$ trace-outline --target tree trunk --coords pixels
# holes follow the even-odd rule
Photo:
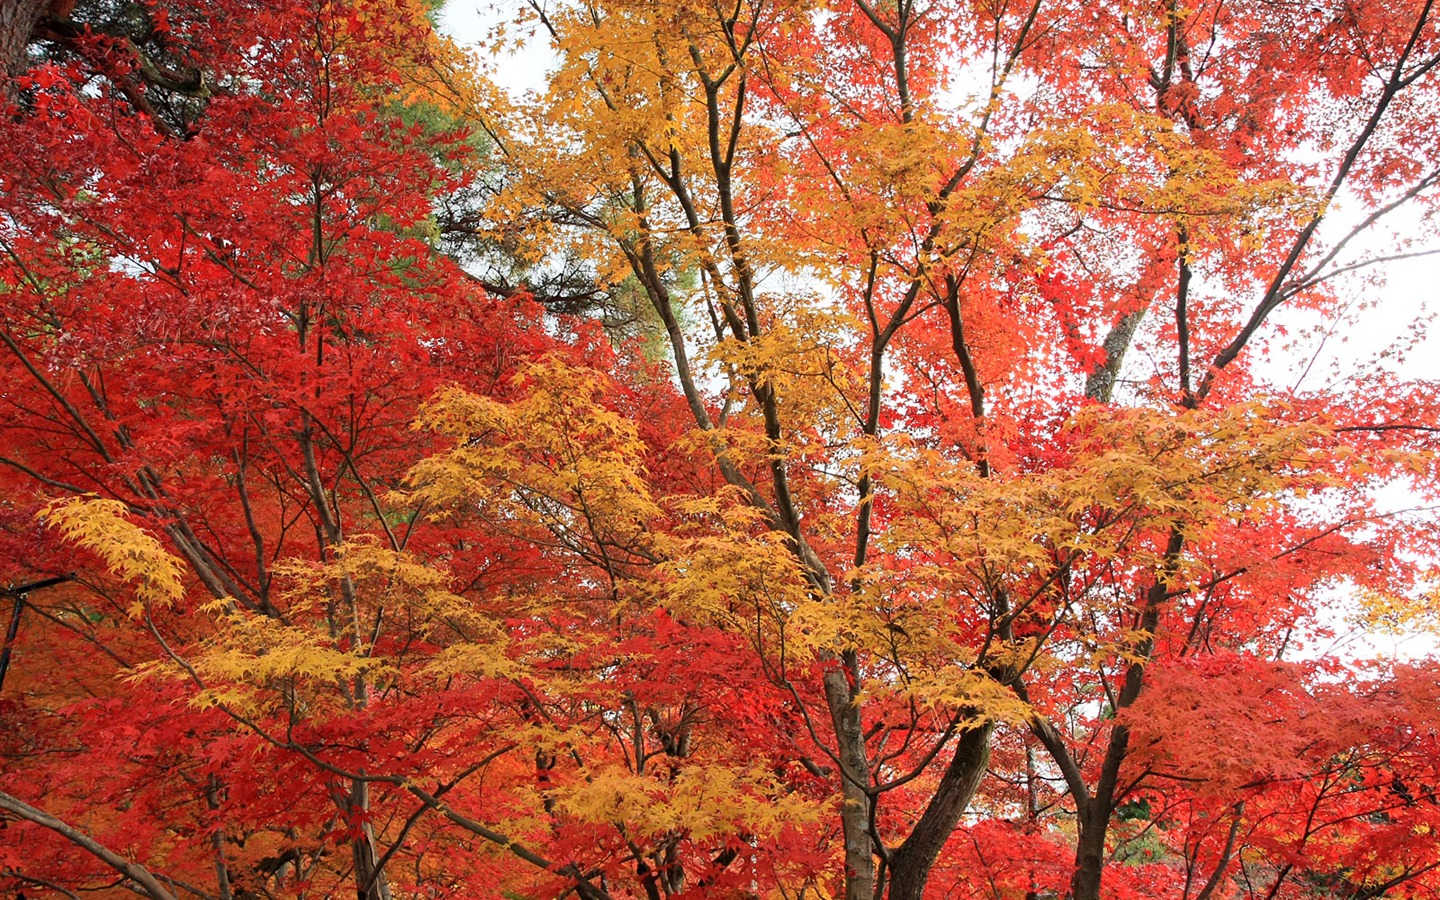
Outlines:
[[[218,900],[232,900],[233,893],[224,852],[225,839],[223,825],[219,824],[224,819],[215,815],[216,824],[211,833],[211,843],[218,895]],[[218,777],[213,774],[209,777],[205,795],[208,809],[213,814],[218,814],[221,808],[220,802],[223,786]]]
[[[1104,362],[1089,375],[1086,383],[1085,396],[1106,404],[1110,403],[1120,370],[1135,333],[1148,308],[1142,307],[1121,317],[1106,336],[1102,346],[1106,354]]]
[[[1118,720],[1110,732],[1108,744],[1093,794],[1087,801],[1076,797],[1079,832],[1076,850],[1076,866],[1072,878],[1071,900],[1099,900],[1103,873],[1106,838],[1111,815],[1116,808],[1121,768],[1128,754],[1129,728]],[[1170,533],[1162,569],[1146,593],[1145,605],[1139,619],[1139,633],[1145,636],[1133,647],[1135,660],[1127,666],[1123,685],[1115,701],[1116,717],[1135,703],[1144,688],[1146,667],[1153,653],[1162,607],[1168,598],[1167,577],[1175,572],[1184,544],[1184,535],[1176,528]]]
[[[1098,900],[1101,888],[1104,860],[1105,843],[1109,816],[1107,808],[1097,802],[1092,802],[1087,810],[1079,814],[1079,833],[1076,848],[1076,861],[1072,879],[1070,900]]]
[[[869,769],[859,706],[845,671],[840,668],[833,668],[824,676],[823,685],[838,747],[843,802],[841,813],[845,851],[846,879],[845,900],[873,900],[875,877],[875,856],[869,829],[870,821]]]
[[[922,900],[931,867],[971,801],[987,769],[994,723],[987,722],[962,732],[949,765],[943,775],[941,782],[911,834],[891,856],[889,900]]]
[[[11,79],[24,73],[29,67],[27,48],[37,25],[48,8],[48,0],[0,0],[0,59],[4,63],[6,77],[2,95],[6,101],[12,100],[14,95]]]
[[[358,830],[351,842],[355,879],[358,900],[391,900],[391,894],[385,873],[377,870],[377,857],[373,827],[367,819],[370,803],[368,782],[357,780],[352,782],[349,794],[347,811],[353,820],[360,823]]]

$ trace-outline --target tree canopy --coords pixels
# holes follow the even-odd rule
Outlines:
[[[1401,340],[1375,356],[1331,351],[1396,308],[1372,303],[1388,263],[1429,254],[1440,168],[1440,18],[1432,0],[994,0],[593,0],[515,5],[513,27],[555,50],[544,91],[513,97],[436,27],[431,6],[409,0],[18,0],[0,12],[5,138],[0,144],[0,529],[9,633],[0,679],[0,888],[20,896],[274,897],[783,898],[1032,900],[1433,897],[1440,888],[1440,662],[1346,648],[1344,630],[1440,630],[1440,385],[1398,362],[1426,337],[1421,310],[1404,310]]]

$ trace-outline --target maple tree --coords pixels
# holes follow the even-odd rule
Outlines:
[[[41,646],[23,702],[8,712],[7,758],[41,763],[6,770],[27,783],[26,798],[147,860],[159,853],[169,876],[190,875],[224,898],[297,883],[326,893],[347,877],[361,896],[392,896],[375,823],[402,783],[395,774],[377,790],[361,771],[346,777],[314,751],[347,738],[374,701],[377,642],[408,659],[409,640],[389,635],[387,613],[421,634],[440,595],[418,575],[411,591],[375,585],[376,571],[340,576],[340,598],[313,607],[301,561],[337,565],[348,544],[372,534],[396,555],[409,539],[410,518],[381,505],[421,447],[407,429],[420,401],[452,379],[481,390],[526,356],[551,347],[522,303],[484,303],[428,245],[433,195],[449,188],[475,150],[462,135],[407,120],[406,110],[444,102],[415,79],[446,60],[422,7],[264,4],[134,7],[173,52],[204,64],[214,88],[184,124],[145,86],[123,84],[134,68],[107,34],[87,23],[78,48],[65,45],[18,83],[7,126],[5,342],[16,385],[5,398],[6,468],[17,480],[7,502],[15,557],[38,567],[69,564],[36,547],[36,512],[137,585],[123,598],[113,583],[86,578],[87,590],[36,598],[17,655]],[[93,887],[106,868],[62,841],[42,845],[27,831],[25,848],[7,840],[6,868],[18,878]],[[207,650],[263,685],[264,699],[207,700]],[[425,727],[410,719],[374,731],[375,747],[424,763]],[[268,746],[287,746],[315,765],[268,758],[255,770],[240,763]],[[332,734],[299,744],[293,724],[321,713]],[[189,669],[190,687],[142,674],[160,660]],[[433,723],[468,713],[438,708],[443,692],[417,695]],[[386,592],[365,607],[356,585]],[[117,694],[116,675],[141,680]],[[237,739],[236,715],[256,725]],[[119,808],[129,813],[95,820],[96,811]]]
[[[1343,329],[1352,276],[1426,248],[1366,243],[1392,216],[1434,200],[1440,42],[1432,3],[918,3],[624,0],[531,6],[522,16],[558,53],[545,95],[514,100],[484,81],[434,28],[423,3],[192,0],[162,4],[13,5],[0,25],[7,62],[0,465],[12,583],[75,571],[77,580],[15,598],[15,661],[3,684],[0,878],[17,892],[137,891],[153,898],[286,896],[909,897],[1427,897],[1440,885],[1440,669],[1326,651],[1342,603],[1374,627],[1435,628],[1435,522],[1386,498],[1397,484],[1425,503],[1437,492],[1436,386],[1376,361],[1325,384],[1276,368],[1282,315]]]

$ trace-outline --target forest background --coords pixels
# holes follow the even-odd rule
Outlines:
[[[1440,629],[1436,516],[1440,407],[1425,311],[1379,300],[1384,273],[1430,257],[1440,165],[1440,25],[1428,0],[1281,2],[614,0],[522,6],[492,50],[545,40],[554,54],[543,93],[507,92],[435,28],[435,8],[391,0],[17,0],[0,7],[6,135],[0,150],[0,527],[9,631],[0,675],[0,888],[17,896],[398,897],[1172,898],[1433,897],[1440,888],[1440,665],[1338,639],[1356,629],[1414,637]],[[1374,349],[1350,340],[1399,318],[1398,337]]]

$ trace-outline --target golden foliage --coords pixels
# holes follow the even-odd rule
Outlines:
[[[766,839],[788,825],[815,820],[817,812],[813,805],[781,788],[773,774],[760,769],[745,772],[699,763],[682,768],[663,779],[616,769],[597,774],[561,793],[556,804],[582,822],[603,823],[622,822],[627,830],[641,834],[683,833],[698,841],[709,841],[743,831]]]
[[[416,427],[433,430],[454,440],[453,449],[420,462],[409,474],[410,489],[396,497],[444,510],[468,505],[497,528],[570,552],[607,569],[645,555],[647,524],[661,513],[645,482],[643,462],[644,448],[632,423],[602,404],[607,378],[601,373],[550,360],[529,365],[514,379],[515,400],[503,401],[453,388],[443,391],[421,411]]]
[[[64,539],[99,556],[111,572],[133,588],[136,597],[129,609],[130,616],[140,616],[150,605],[167,606],[179,600],[184,594],[183,563],[168,552],[156,538],[129,518],[129,509],[124,502],[87,495],[53,501],[42,508],[38,516],[49,526],[57,529]]]

